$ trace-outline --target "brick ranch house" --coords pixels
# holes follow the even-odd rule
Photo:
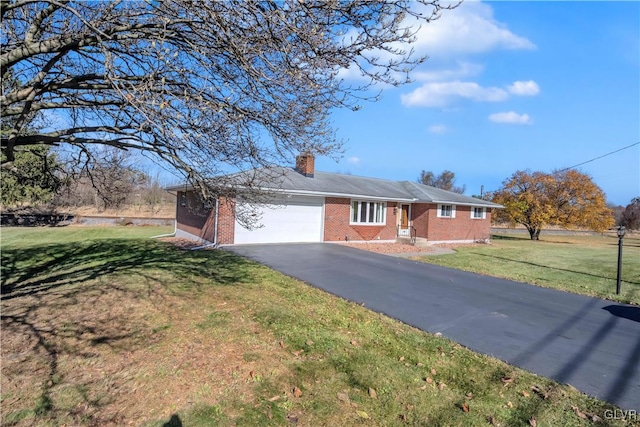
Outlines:
[[[411,238],[422,244],[465,243],[488,239],[490,235],[491,209],[503,206],[483,200],[408,181],[396,181],[314,171],[314,156],[307,154],[297,156],[295,168],[279,168],[276,179],[271,178],[262,186],[269,194],[267,202],[252,205],[259,218],[260,228],[247,229],[236,220],[235,209],[244,203],[240,197],[231,200],[222,198],[212,207],[204,206],[193,191],[183,184],[165,189],[177,192],[176,221],[176,236],[219,245],[262,243],[364,241],[392,242],[398,239]]]

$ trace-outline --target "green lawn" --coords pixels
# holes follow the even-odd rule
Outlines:
[[[626,303],[640,304],[640,236],[628,236],[623,241],[623,251],[621,293],[616,296],[618,238],[611,236],[564,235],[542,235],[540,241],[532,241],[522,234],[492,235],[491,244],[456,247],[456,254],[438,256],[420,257],[421,261],[458,269],[484,274],[566,291],[604,298]]]
[[[2,229],[2,328],[1,425],[6,426],[42,425],[245,426],[360,426],[428,425],[433,426],[523,426],[640,425],[637,421],[606,420],[615,408],[562,385],[468,350],[444,338],[425,333],[284,276],[265,267],[220,250],[186,251],[147,237],[168,231],[151,227],[68,227],[64,228]]]

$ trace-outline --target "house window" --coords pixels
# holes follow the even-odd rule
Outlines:
[[[455,205],[438,204],[438,208],[437,213],[437,217],[446,218],[455,218]]]
[[[386,202],[356,201],[352,201],[351,206],[351,224],[384,225],[386,220],[385,210],[386,211]]]
[[[473,207],[472,211],[471,212],[471,218],[474,219],[485,219],[486,217],[486,211],[484,207]]]

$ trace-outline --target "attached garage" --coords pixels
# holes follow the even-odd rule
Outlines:
[[[234,244],[303,242],[321,242],[323,238],[323,217],[324,197],[312,197],[292,196],[278,198],[267,207],[260,205],[252,205],[259,217],[262,227],[251,230],[245,228],[236,221],[234,232]]]

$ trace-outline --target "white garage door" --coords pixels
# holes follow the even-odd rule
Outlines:
[[[255,243],[313,242],[322,241],[323,223],[323,198],[303,197],[295,197],[285,198],[277,198],[271,207],[255,207],[261,216],[260,222],[262,227],[251,230],[245,228],[236,222],[234,233],[234,243],[238,244]]]

